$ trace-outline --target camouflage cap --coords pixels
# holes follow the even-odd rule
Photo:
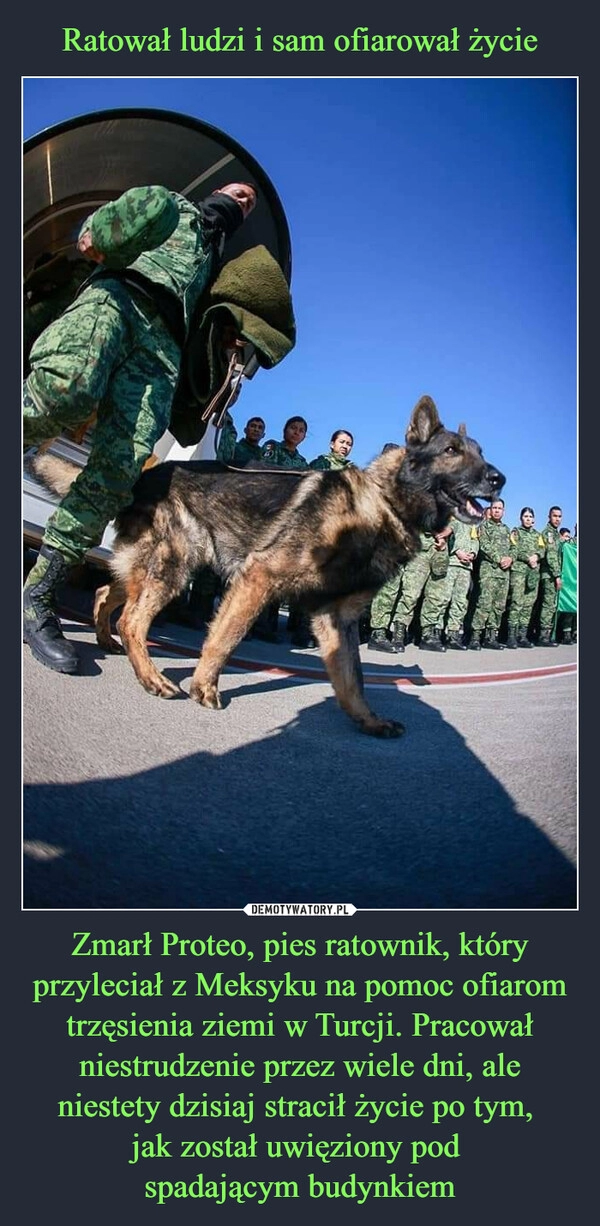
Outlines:
[[[105,257],[107,267],[121,268],[126,267],[136,260],[144,251],[153,250],[167,240],[176,228],[179,221],[179,211],[172,195],[166,188],[159,186],[148,186],[130,189],[116,199],[100,207],[84,224],[80,233],[90,228],[94,248]]]

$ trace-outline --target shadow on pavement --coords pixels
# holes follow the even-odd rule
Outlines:
[[[247,902],[344,901],[361,908],[575,908],[577,874],[567,859],[529,818],[520,814],[509,795],[441,714],[413,696],[384,690],[377,694],[376,710],[399,717],[409,729],[400,742],[380,742],[354,732],[332,698],[304,711],[270,737],[219,755],[200,751],[169,764],[119,778],[72,784],[33,784],[24,791],[25,908],[242,908]],[[233,691],[234,702],[245,691]]]

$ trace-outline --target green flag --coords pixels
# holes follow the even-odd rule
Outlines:
[[[562,586],[558,592],[557,613],[577,613],[577,540],[565,541],[562,552],[562,568],[561,572]]]

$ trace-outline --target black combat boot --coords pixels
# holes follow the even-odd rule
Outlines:
[[[505,645],[507,649],[517,649],[518,645],[517,638],[517,631],[515,627],[509,625],[508,630],[507,640]]]
[[[393,622],[391,628],[392,642],[397,653],[402,653],[405,651],[407,628],[404,624],[397,622]]]
[[[316,640],[313,634],[310,616],[301,608],[297,613],[296,620],[292,624],[292,628],[290,636],[292,645],[298,648],[304,649],[313,648],[317,646]]]
[[[482,646],[481,641],[481,631],[476,630],[472,631],[471,638],[469,645],[469,650],[475,650],[480,651]]]
[[[517,646],[521,648],[532,648],[533,644],[527,637],[527,627],[519,626],[517,633]]]
[[[398,649],[395,643],[388,638],[387,631],[383,629],[374,629],[367,643],[368,649],[381,651],[389,653],[396,653]]]
[[[563,645],[571,645],[573,641],[572,636],[572,632],[570,629],[566,629],[563,633],[562,640]]]
[[[498,642],[498,634],[497,630],[493,630],[488,628],[485,632],[482,647],[495,650],[504,650],[503,645]]]
[[[446,647],[449,649],[454,649],[463,651],[468,649],[467,648],[460,631],[448,631],[446,637]]]
[[[38,560],[28,576],[23,593],[23,640],[29,645],[33,655],[40,663],[56,671],[71,674],[78,672],[79,664],[76,646],[64,637],[55,610],[55,600],[58,589],[64,584],[71,567],[61,553],[44,544],[40,548]]]
[[[420,645],[420,649],[438,652],[445,652],[446,649],[441,640],[441,632],[439,628],[434,626],[425,626],[422,631]]]
[[[542,647],[554,648],[559,645],[551,639],[551,632],[548,628],[540,631],[540,634],[537,646]]]

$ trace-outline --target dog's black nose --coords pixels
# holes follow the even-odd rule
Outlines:
[[[487,474],[487,480],[494,491],[499,492],[505,484],[506,478],[500,471],[488,465]]]

